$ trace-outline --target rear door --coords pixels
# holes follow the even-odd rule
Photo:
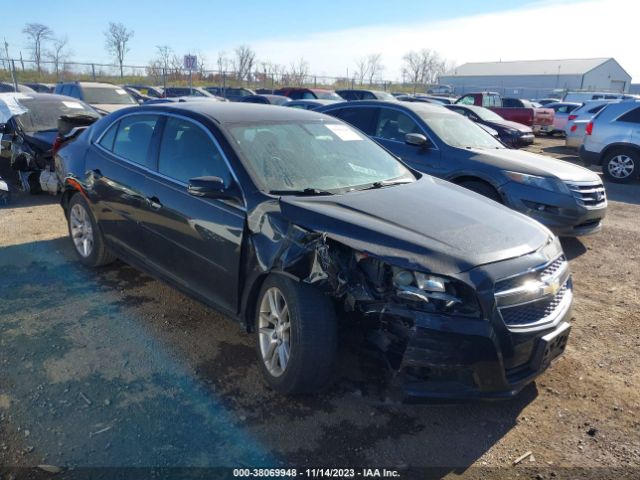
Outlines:
[[[123,117],[111,125],[92,146],[86,158],[87,175],[97,196],[97,206],[94,210],[104,234],[111,243],[124,250],[141,258],[145,258],[146,240],[140,227],[141,217],[145,214],[146,202],[144,194],[145,176],[149,171],[150,161],[149,153],[153,136],[158,133],[159,116],[150,114],[131,114]]]
[[[631,142],[637,145],[640,145],[640,107],[636,107],[619,117],[616,122],[622,131],[622,142],[626,141]]]
[[[186,193],[189,179],[202,176],[216,176],[222,178],[227,186],[234,182],[232,173],[216,140],[204,126],[190,119],[168,115],[160,141],[155,172],[148,176],[144,189],[148,203],[143,225],[152,238],[146,250],[149,259],[160,272],[185,288],[231,312],[237,311],[239,266],[243,233],[246,215],[244,205],[236,201],[196,197]]]

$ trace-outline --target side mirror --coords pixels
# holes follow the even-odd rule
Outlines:
[[[190,195],[201,197],[216,198],[238,198],[238,195],[234,188],[228,188],[220,177],[212,176],[204,176],[200,177],[190,178],[187,190]]]
[[[12,131],[10,125],[6,123],[0,123],[0,134],[7,134],[12,133]]]
[[[415,146],[426,147],[428,146],[428,140],[425,135],[416,133],[409,133],[405,135],[405,143]]]

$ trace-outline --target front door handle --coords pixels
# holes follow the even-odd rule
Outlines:
[[[146,202],[152,210],[160,210],[162,207],[162,205],[157,197],[153,196],[154,197],[148,197],[146,198]]]

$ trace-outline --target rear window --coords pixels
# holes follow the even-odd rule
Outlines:
[[[88,116],[98,118],[100,117],[95,111],[79,100],[69,98],[69,99],[60,100],[58,96],[44,99],[26,98],[22,98],[17,101],[28,110],[26,113],[16,116],[16,120],[20,126],[24,131],[33,132],[52,130],[57,130],[58,126],[58,120],[62,115],[71,116]]]
[[[640,123],[640,107],[638,107],[624,114],[616,120],[621,122],[636,123]]]
[[[132,97],[122,88],[96,87],[82,87],[83,95],[83,99],[90,104],[136,104]]]

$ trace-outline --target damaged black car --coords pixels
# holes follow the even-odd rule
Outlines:
[[[411,169],[361,133],[337,119],[309,111],[259,105],[210,102],[154,105],[122,110],[100,120],[56,154],[57,172],[65,178],[62,205],[68,220],[70,239],[81,263],[95,267],[109,263],[118,257],[238,320],[249,331],[253,331],[260,368],[269,386],[284,394],[315,392],[331,380],[341,322],[355,322],[380,356],[389,385],[408,397],[461,398],[508,398],[518,393],[563,352],[569,335],[573,284],[559,240],[541,224],[468,190]]]
[[[9,162],[11,177],[5,179],[13,189],[35,194],[43,192],[54,194],[59,193],[59,184],[54,170],[53,153],[62,143],[98,119],[100,115],[85,103],[73,98],[59,95],[34,93],[1,93],[0,98],[0,157]]]

